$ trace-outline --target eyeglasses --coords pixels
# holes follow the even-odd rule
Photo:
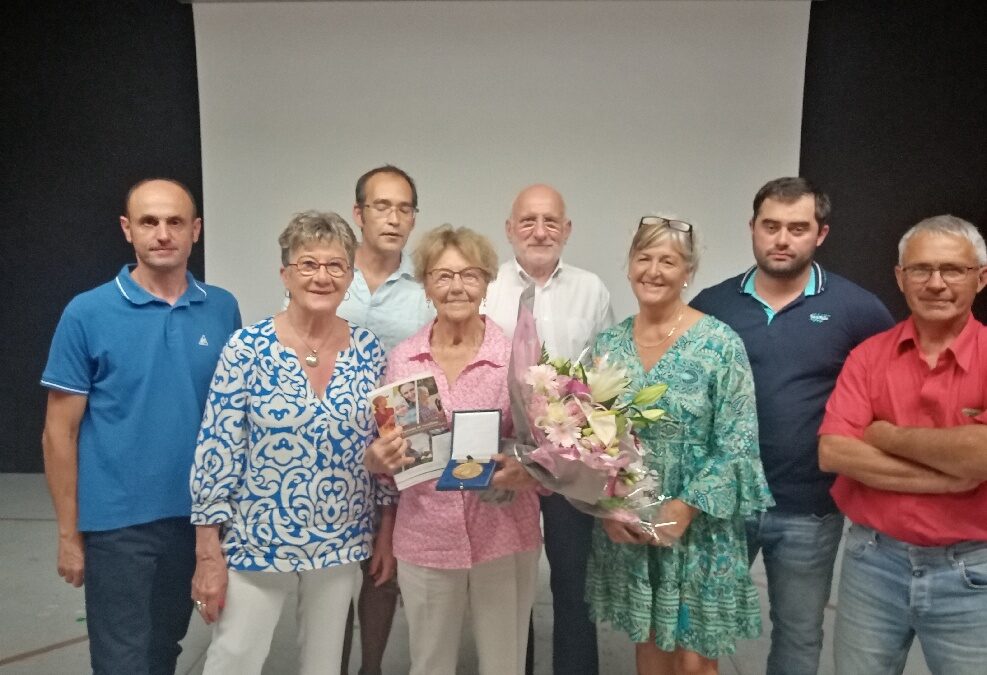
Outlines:
[[[487,275],[485,271],[477,267],[468,267],[459,271],[455,271],[443,268],[436,268],[427,272],[434,285],[438,287],[445,287],[450,285],[455,277],[459,277],[464,286],[475,287],[480,285],[487,280]]]
[[[310,277],[314,276],[319,273],[320,268],[325,267],[326,271],[330,277],[336,278],[340,278],[346,275],[350,268],[346,262],[340,259],[333,259],[326,263],[322,263],[313,259],[302,259],[294,263],[289,263],[286,265],[295,267],[301,276]]]
[[[925,283],[929,281],[934,273],[938,272],[943,281],[947,283],[958,283],[962,281],[966,278],[970,271],[980,269],[975,266],[962,266],[947,264],[936,266],[921,264],[916,265],[906,266],[901,268],[909,280],[918,283]]]
[[[404,202],[395,204],[387,200],[377,200],[371,203],[367,203],[363,204],[364,207],[372,209],[381,215],[388,214],[391,210],[395,210],[401,215],[407,217],[412,217],[420,210],[411,204]]]
[[[640,219],[638,227],[651,226],[663,227],[688,234],[691,243],[693,235],[693,226],[688,222],[656,216],[645,216]]]
[[[563,228],[563,224],[553,220],[546,220],[542,221],[542,226],[546,233],[551,236],[555,236],[562,232]],[[537,226],[537,221],[529,219],[523,219],[516,225],[517,231],[523,235],[527,235],[534,231]]]

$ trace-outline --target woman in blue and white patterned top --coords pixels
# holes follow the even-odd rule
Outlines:
[[[372,557],[377,583],[384,583],[395,571],[388,526],[374,542],[374,516],[379,505],[386,520],[393,519],[394,488],[374,481],[363,465],[364,451],[374,435],[373,415],[366,395],[378,384],[384,365],[382,348],[374,335],[335,316],[352,278],[356,242],[349,225],[338,214],[310,212],[296,215],[279,238],[282,254],[281,277],[291,301],[286,311],[236,332],[225,347],[211,385],[191,474],[192,521],[197,527],[197,562],[192,595],[206,623],[216,622],[204,673],[260,673],[286,596],[297,591],[301,673],[320,672],[340,662],[345,622],[350,602],[360,582],[359,562]]]

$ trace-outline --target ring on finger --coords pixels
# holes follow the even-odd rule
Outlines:
[[[205,603],[200,600],[194,600],[194,604],[196,609],[201,612],[205,610],[206,606],[206,603]]]

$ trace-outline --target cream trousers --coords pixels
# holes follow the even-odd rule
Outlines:
[[[300,653],[299,675],[338,674],[347,615],[351,599],[359,589],[361,578],[359,563],[348,563],[322,569],[299,572],[245,572],[230,570],[225,606],[213,630],[212,640],[207,652],[203,675],[259,675],[266,659],[285,599],[295,590],[298,594],[297,618]]]
[[[411,675],[455,675],[462,628],[468,607],[472,618],[474,636],[479,662],[479,675],[523,675],[530,616],[535,596],[537,572],[541,549],[513,554],[482,563],[468,569],[443,569],[423,567],[398,560],[398,575],[410,632]]]

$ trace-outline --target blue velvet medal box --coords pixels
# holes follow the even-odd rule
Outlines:
[[[491,457],[499,451],[501,414],[501,410],[473,410],[471,411],[454,411],[452,423],[451,458],[436,484],[436,490],[442,491],[463,490],[484,490],[490,487],[496,464]]]

